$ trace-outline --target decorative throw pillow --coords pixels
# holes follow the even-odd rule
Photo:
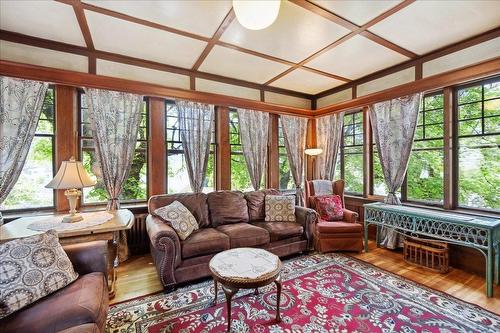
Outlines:
[[[166,206],[157,209],[153,212],[165,221],[169,222],[172,227],[176,232],[181,240],[186,240],[194,231],[200,228],[196,220],[192,214],[183,204],[178,201],[175,201],[170,204]]]
[[[0,245],[0,319],[68,285],[77,279],[78,275],[75,271],[71,262],[59,242],[57,232],[51,229],[45,233],[24,238],[13,240]]]
[[[265,221],[274,222],[272,221],[289,222],[295,222],[295,196],[277,195],[266,195],[265,200]]]
[[[342,203],[341,199],[339,195],[325,195],[323,196],[317,196],[315,199],[317,212],[319,213],[321,219],[327,221],[339,221],[343,219],[343,210]]]

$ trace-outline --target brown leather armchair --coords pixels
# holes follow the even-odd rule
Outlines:
[[[363,247],[363,226],[358,221],[359,215],[355,212],[345,209],[344,192],[344,188],[345,184],[343,180],[332,181],[332,193],[340,196],[344,209],[342,221],[324,221],[318,218],[313,231],[314,245],[316,250],[322,253],[342,250],[345,251],[354,251],[361,252]],[[315,198],[315,194],[313,181],[307,181],[305,194],[306,200],[306,205],[316,211]]]
[[[104,332],[108,310],[107,263],[107,241],[95,241],[85,243],[63,246],[76,271],[79,275],[78,279],[67,286],[0,320],[0,332],[61,333],[79,332],[98,333]]]

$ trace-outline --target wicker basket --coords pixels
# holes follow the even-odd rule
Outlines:
[[[412,237],[404,239],[404,260],[409,263],[424,267],[440,273],[447,273],[449,269],[449,264],[448,243],[430,240],[424,240]]]

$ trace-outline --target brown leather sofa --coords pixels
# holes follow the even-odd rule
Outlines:
[[[56,332],[63,333],[104,333],[108,307],[107,266],[107,244],[104,240],[65,246],[63,246],[76,271],[79,275],[78,279],[64,288],[0,320],[0,332],[52,333]]]
[[[359,218],[358,213],[345,209],[344,192],[345,183],[343,179],[332,182],[332,193],[340,196],[344,208],[343,213],[343,220],[331,222],[319,219],[313,228],[314,242],[314,246],[316,250],[322,253],[337,251],[352,251],[361,252],[363,248],[363,224],[357,223]],[[306,181],[306,205],[316,210],[315,201],[315,195],[314,186],[312,181]]]
[[[162,283],[166,290],[170,290],[180,283],[210,276],[208,265],[211,258],[219,252],[233,248],[244,247],[254,247],[263,248],[279,256],[285,256],[309,250],[312,245],[312,228],[316,219],[316,214],[313,210],[302,207],[296,207],[296,222],[264,222],[264,199],[266,194],[278,194],[277,190],[263,190],[244,193],[237,191],[218,191],[207,194],[201,193],[191,193],[153,196],[149,200],[148,208],[150,213],[146,220],[147,231],[150,238],[150,244],[152,256]],[[164,221],[153,213],[156,209],[169,204],[176,200],[180,202],[189,209],[198,222],[200,228],[182,242],[174,230]]]

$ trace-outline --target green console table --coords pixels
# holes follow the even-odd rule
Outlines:
[[[500,249],[500,218],[478,217],[414,207],[391,205],[377,202],[364,205],[365,219],[364,230],[365,252],[368,252],[368,226],[372,224],[377,225],[377,247],[379,243],[379,227],[390,227],[403,234],[415,237],[429,237],[451,243],[470,247],[479,250],[486,258],[486,293],[488,297],[493,297],[493,280],[499,285]]]

